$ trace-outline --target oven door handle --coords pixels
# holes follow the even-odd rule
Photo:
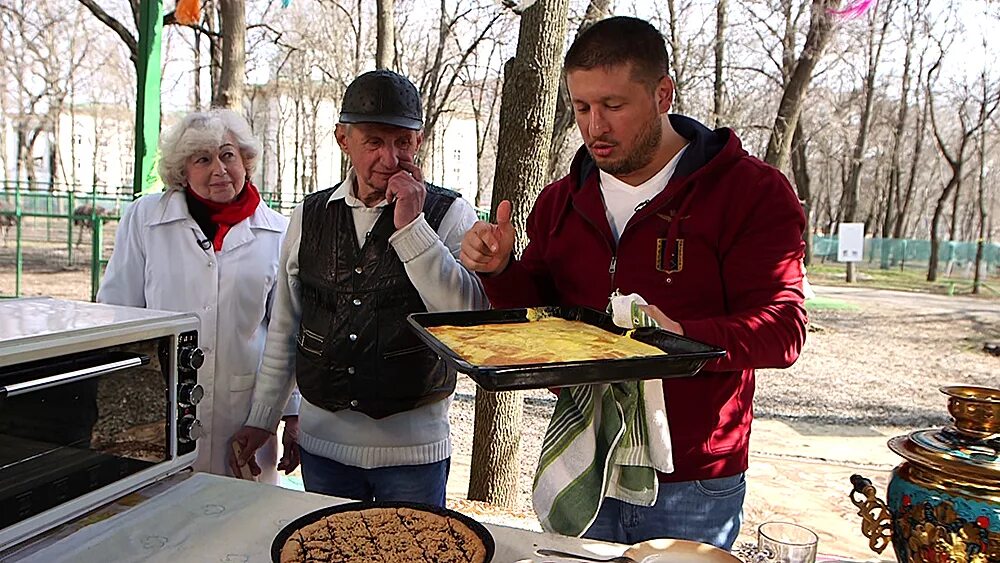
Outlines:
[[[8,385],[0,388],[0,398],[12,397],[68,383],[87,379],[130,368],[148,364],[150,360],[149,355],[136,354],[129,357],[59,374],[28,381]]]

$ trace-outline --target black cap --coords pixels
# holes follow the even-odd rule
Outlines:
[[[344,95],[340,116],[340,123],[380,123],[415,130],[422,129],[422,107],[419,94],[416,88],[407,78],[388,70],[378,70],[365,73],[357,77],[347,88]]]

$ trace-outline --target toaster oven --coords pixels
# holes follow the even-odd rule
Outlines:
[[[198,320],[195,315],[44,298],[30,298],[0,301],[0,521],[0,550],[194,464],[202,429],[197,417],[197,405],[204,393],[198,382],[198,370],[205,358],[198,346]]]

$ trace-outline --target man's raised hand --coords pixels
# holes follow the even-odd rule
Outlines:
[[[498,205],[496,218],[498,223],[492,224],[482,221],[477,221],[463,238],[460,255],[460,260],[469,270],[489,274],[494,274],[503,271],[509,262],[513,248],[515,233],[511,222],[512,206],[509,201],[505,200]]]
[[[411,161],[400,157],[399,162],[400,171],[389,178],[385,196],[387,202],[395,203],[394,222],[396,228],[401,229],[416,219],[423,210],[424,203],[426,196],[426,191],[421,168]]]

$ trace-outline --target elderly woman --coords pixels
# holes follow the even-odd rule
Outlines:
[[[277,272],[279,252],[288,220],[266,207],[250,179],[262,149],[244,118],[227,109],[190,114],[161,136],[159,173],[168,190],[162,193],[143,196],[130,205],[119,224],[114,249],[98,294],[98,302],[194,313],[200,318],[199,344],[206,356],[198,378],[206,392],[197,412],[206,434],[198,443],[199,453],[194,469],[219,474],[231,474],[227,461],[231,437],[242,425],[248,414],[257,370],[260,366]],[[277,449],[274,436],[255,458],[262,471],[261,481],[277,483]],[[298,462],[297,447],[287,447],[279,469],[292,470]],[[283,436],[290,441],[297,428],[297,419],[290,418]]]

